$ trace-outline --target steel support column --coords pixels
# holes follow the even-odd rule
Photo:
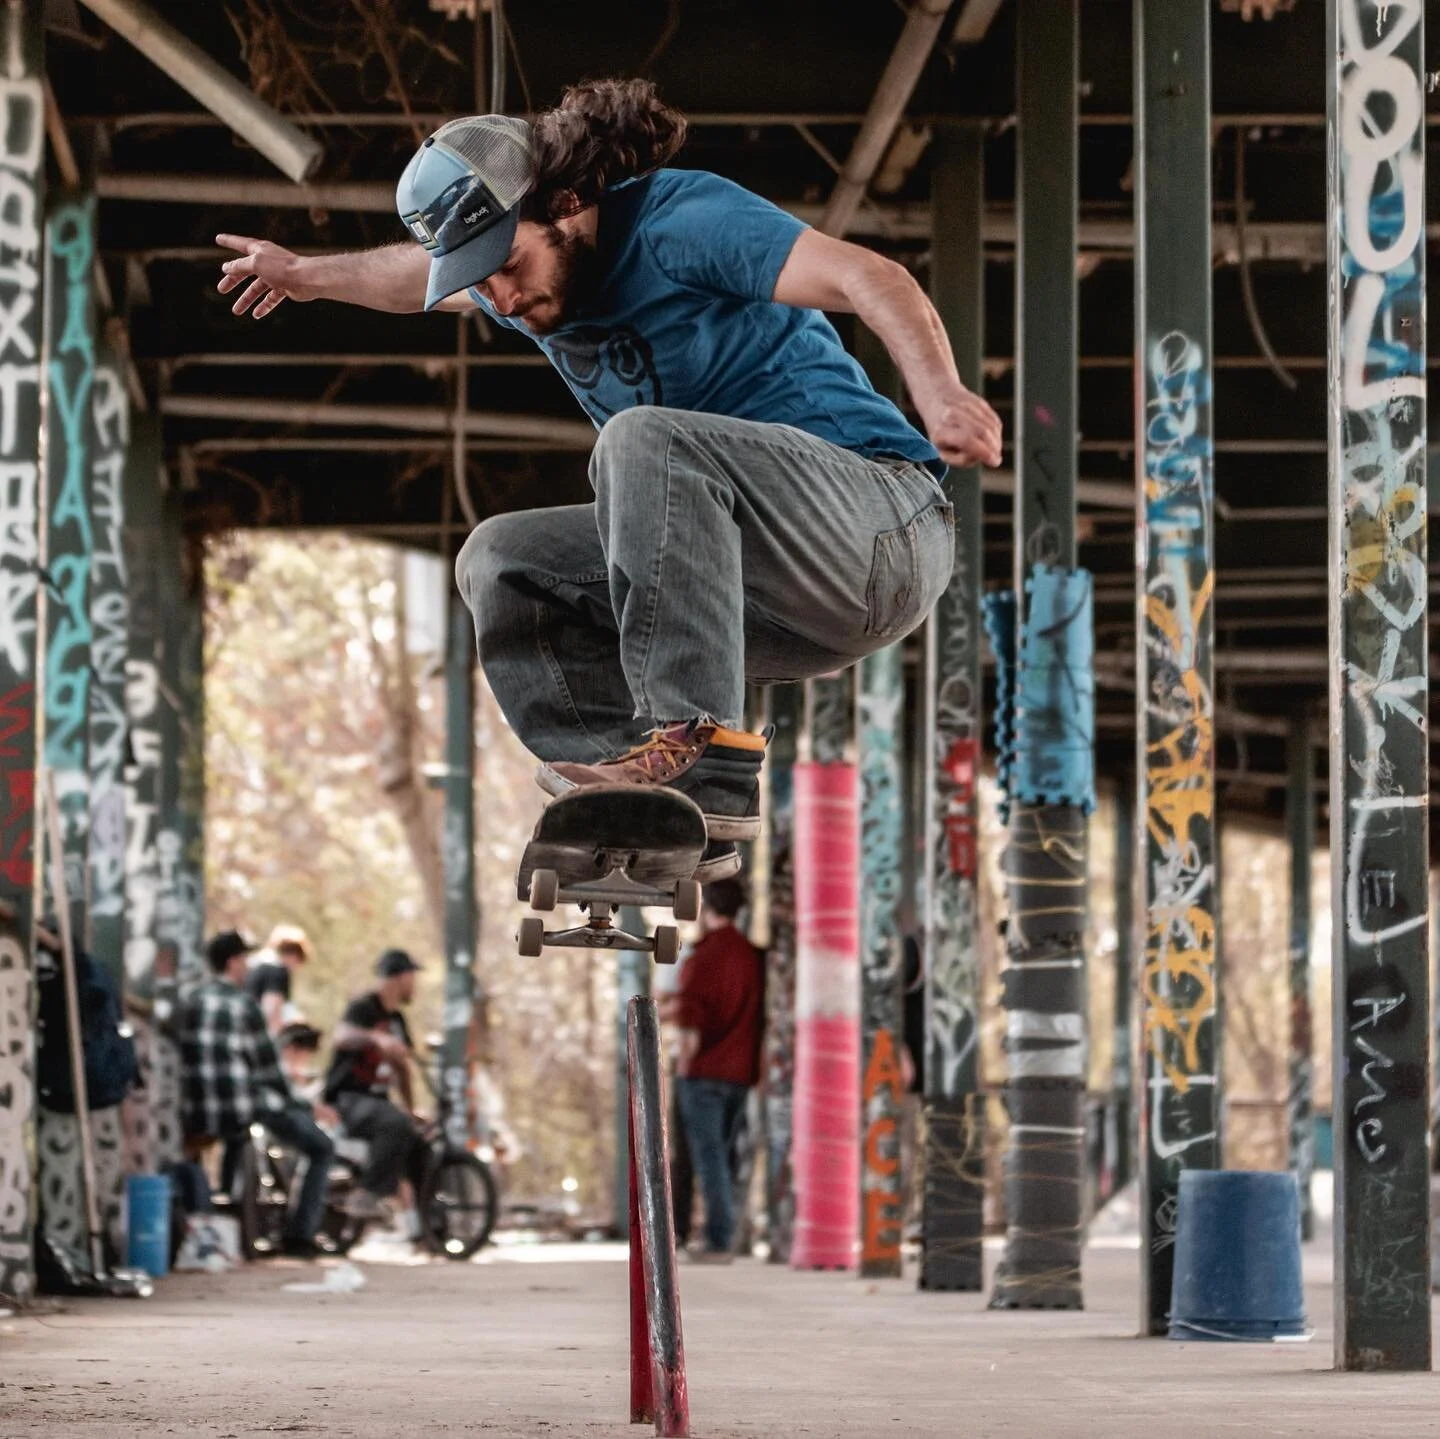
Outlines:
[[[1141,1215],[1141,1332],[1164,1334],[1170,1305],[1179,1174],[1183,1168],[1213,1168],[1221,1163],[1218,1049],[1217,841],[1214,816],[1213,615],[1213,442],[1211,388],[1209,0],[1135,0],[1136,183],[1137,557],[1137,650],[1143,666],[1137,680],[1138,804],[1145,940],[1139,997],[1143,1055],[1139,1100],[1144,1148]]]
[[[978,1081],[978,784],[982,754],[980,593],[982,573],[983,502],[977,470],[951,471],[944,484],[955,511],[955,563],[951,581],[924,629],[920,691],[924,715],[923,858],[922,953],[925,971],[924,1145],[920,1287],[932,1290],[978,1290],[983,1287],[984,1109]],[[978,393],[982,387],[984,261],[981,234],[984,203],[984,129],[979,126],[946,125],[937,130],[934,141],[932,297],[948,334],[962,382]]]
[[[126,822],[125,764],[129,738],[126,711],[126,669],[128,657],[130,602],[125,561],[124,530],[125,474],[129,444],[129,398],[119,357],[109,345],[100,346],[92,395],[94,449],[91,468],[93,547],[90,598],[92,657],[88,734],[91,817],[89,843],[90,947],[97,960],[111,973],[118,993],[124,989]]]
[[[1287,742],[1288,782],[1286,797],[1286,819],[1290,849],[1290,921],[1289,984],[1290,988],[1288,1126],[1290,1171],[1295,1174],[1299,1188],[1302,1237],[1313,1238],[1314,1221],[1309,1194],[1314,1167],[1315,1123],[1313,1099],[1313,1040],[1310,959],[1312,853],[1316,821],[1315,792],[1312,784],[1313,752],[1307,715],[1296,714]]]
[[[45,322],[44,345],[46,404],[43,440],[47,510],[42,568],[47,582],[41,600],[45,643],[43,763],[54,775],[62,825],[63,863],[74,937],[83,946],[90,941],[86,918],[89,816],[88,723],[91,668],[90,576],[93,554],[91,509],[92,391],[96,369],[94,274],[96,201],[93,192],[64,190],[48,198],[45,228]]]
[[[1115,964],[1114,1030],[1111,1083],[1113,1099],[1114,1131],[1112,1195],[1128,1185],[1135,1172],[1136,1138],[1134,1085],[1135,1069],[1134,1026],[1133,1018],[1135,933],[1134,914],[1135,872],[1135,809],[1133,781],[1125,781],[1116,792],[1115,859],[1114,890],[1116,941]]]
[[[860,890],[861,990],[860,1175],[861,1247],[859,1270],[861,1277],[900,1276],[903,1199],[899,1149],[903,1096],[900,1049],[903,1044],[901,990],[902,948],[898,920],[902,886],[902,800],[900,751],[904,691],[900,645],[891,645],[865,658],[860,664],[858,721],[861,843]]]
[[[204,620],[205,598],[203,545],[199,537],[182,537],[181,562],[181,604],[178,633],[179,653],[180,750],[178,812],[180,841],[176,919],[180,978],[188,984],[204,975],[204,825],[205,795]]]
[[[789,1263],[795,1214],[792,1150],[795,1061],[796,939],[794,891],[794,769],[801,691],[796,685],[772,686],[768,691],[769,716],[776,729],[767,754],[770,874],[768,900],[768,943],[766,949],[766,1024],[763,1059],[764,1106],[766,1141],[766,1201],[770,1263]]]
[[[0,596],[0,882],[0,1053],[9,1057],[8,1079],[0,1087],[0,1294],[23,1300],[33,1291],[33,989],[34,785],[37,751],[37,561],[40,553],[42,492],[39,481],[41,296],[41,218],[43,207],[45,139],[43,95],[44,40],[42,0],[12,0],[0,10],[0,52],[5,64],[0,166],[8,198],[6,223],[0,227],[0,308],[11,320],[0,339]]]
[[[446,967],[441,1080],[450,1103],[450,1141],[463,1149],[472,1138],[469,1110],[469,1044],[475,997],[475,960],[479,920],[475,868],[475,746],[474,631],[470,612],[458,592],[451,586],[447,632],[446,669],[446,762],[444,788],[445,807],[442,850],[445,896],[444,931]]]
[[[129,751],[125,774],[126,869],[123,950],[127,1000],[135,1027],[142,1085],[126,1104],[126,1144],[129,1169],[135,1172],[155,1172],[155,1134],[152,1113],[155,1030],[152,1021],[157,995],[158,911],[160,877],[158,839],[161,800],[162,710],[168,707],[162,699],[157,654],[159,613],[160,441],[159,421],[152,415],[136,415],[124,476],[124,548],[129,600],[125,696]],[[136,1009],[148,1015],[144,1021],[135,1016]]]
[[[1431,1366],[1429,1070],[1426,487],[1424,7],[1419,0],[1328,0],[1328,165],[1329,198],[1330,709],[1335,1211],[1335,1362],[1338,1369],[1428,1370]]]
[[[1056,687],[1077,660],[1090,667],[1088,576],[1075,584],[1077,330],[1076,253],[1079,37],[1078,0],[1018,0],[1018,246],[1015,434],[1015,587],[1021,661],[1048,650],[1051,660],[1036,667],[1035,683],[1048,703],[1030,745],[1037,779],[1043,772],[1057,782],[1014,785],[1005,866],[1009,893],[1005,985],[1009,1066],[1006,1100],[1010,1121],[1006,1163],[1007,1245],[990,1302],[994,1308],[1081,1308],[1085,1038],[1085,815],[1093,798],[1093,762],[1071,775],[1077,735],[1084,750],[1093,744],[1093,682],[1085,678],[1092,719],[1073,733],[1079,707]],[[1059,580],[1066,611],[1036,623],[1042,604],[1038,584]]]

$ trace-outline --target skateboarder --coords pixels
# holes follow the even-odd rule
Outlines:
[[[240,291],[233,312],[263,317],[285,300],[335,299],[391,312],[474,310],[535,340],[600,430],[589,464],[594,503],[493,516],[473,531],[457,562],[458,583],[475,619],[480,659],[508,722],[541,762],[540,782],[552,795],[595,783],[671,784],[705,812],[712,842],[697,878],[712,881],[738,869],[733,840],[756,834],[764,738],[740,730],[745,681],[793,681],[842,669],[918,627],[947,583],[953,566],[953,512],[938,483],[947,465],[1000,464],[1001,422],[960,380],[937,314],[906,269],[868,250],[821,234],[739,186],[710,173],[665,168],[684,142],[685,120],[641,80],[579,84],[532,123],[500,115],[453,120],[422,144],[398,183],[397,209],[415,243],[352,254],[301,258],[267,241],[222,234],[220,243],[241,253],[224,264],[220,292]],[[874,391],[821,311],[854,313],[880,337],[899,367],[926,434]]]

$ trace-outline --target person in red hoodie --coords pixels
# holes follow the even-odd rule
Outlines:
[[[764,977],[762,956],[735,924],[746,898],[740,883],[732,878],[705,886],[701,920],[704,933],[683,963],[677,990],[666,1005],[666,1014],[680,1029],[676,1091],[695,1174],[700,1182],[705,1204],[705,1244],[692,1253],[698,1261],[723,1262],[730,1260],[735,1224],[729,1154],[750,1087],[757,1083],[764,1018]]]

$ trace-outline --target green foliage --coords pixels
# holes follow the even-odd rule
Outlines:
[[[275,923],[302,924],[315,946],[315,957],[296,979],[295,999],[315,1024],[328,1031],[350,995],[368,986],[375,957],[391,944],[405,947],[424,966],[410,1025],[417,1039],[440,1026],[444,953],[415,846],[382,779],[391,777],[399,732],[417,764],[443,759],[444,693],[438,658],[413,657],[414,690],[400,686],[396,550],[329,534],[285,535],[242,532],[213,541],[207,560],[207,922],[211,930],[236,926],[263,938]],[[511,1195],[556,1199],[563,1177],[575,1176],[582,1209],[605,1216],[609,1207],[614,1063],[614,960],[570,950],[522,961],[515,952],[514,870],[542,799],[532,780],[533,761],[511,735],[482,679],[477,685],[477,881],[482,917],[476,972],[489,1017],[489,1069],[523,1153],[506,1180]]]

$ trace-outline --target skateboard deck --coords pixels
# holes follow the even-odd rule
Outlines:
[[[537,956],[545,946],[652,950],[659,962],[672,962],[678,953],[678,931],[661,925],[653,936],[628,934],[614,926],[614,912],[622,905],[667,907],[682,921],[696,918],[699,910],[699,887],[692,879],[708,841],[704,817],[693,801],[670,789],[615,785],[588,787],[556,799],[544,810],[524,851],[517,875],[517,897],[541,913],[551,912],[560,904],[578,904],[588,912],[587,924],[576,929],[546,933],[541,919],[525,918],[518,937],[521,955]]]

